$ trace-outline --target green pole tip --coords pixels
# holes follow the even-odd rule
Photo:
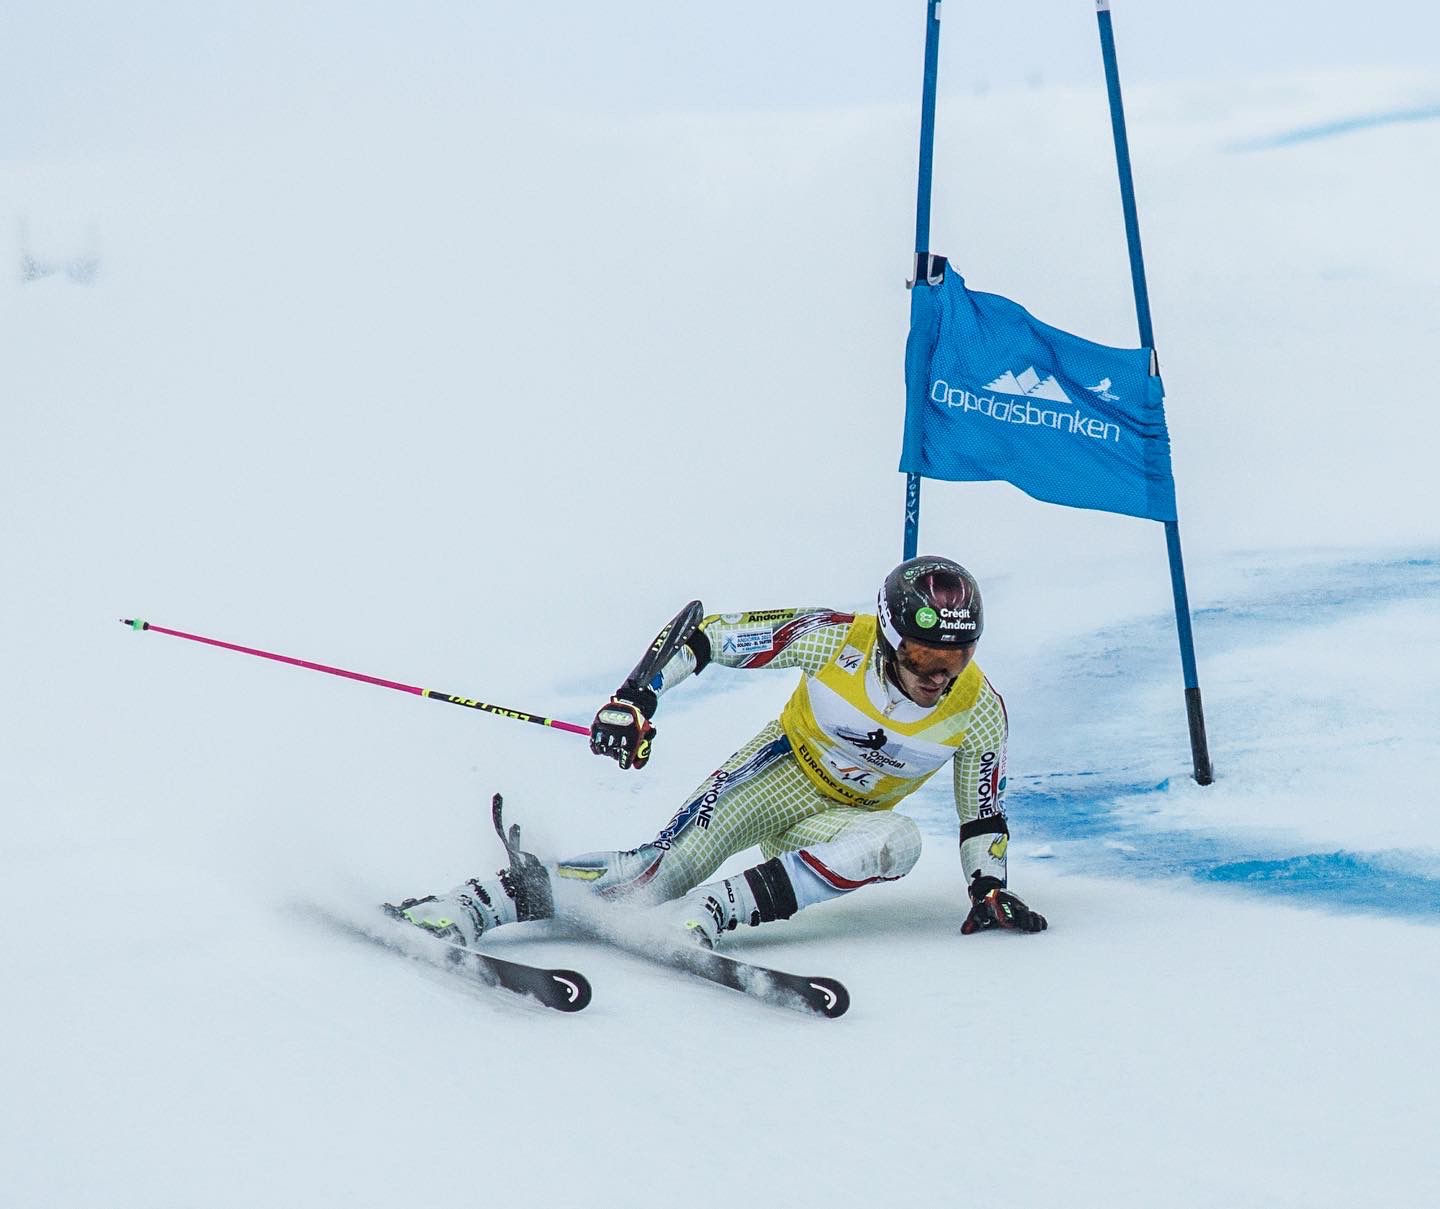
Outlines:
[[[121,618],[121,623],[128,626],[137,632],[145,630],[149,624],[144,621],[137,619],[127,619]]]

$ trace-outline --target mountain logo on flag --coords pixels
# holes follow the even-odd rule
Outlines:
[[[1069,404],[1074,404],[1053,375],[1047,375],[1042,379],[1032,365],[1017,375],[1011,371],[1007,371],[986,385],[985,389],[1002,393],[1049,400]]]

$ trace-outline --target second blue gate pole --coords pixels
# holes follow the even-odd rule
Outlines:
[[[1139,231],[1138,218],[1113,33],[1108,0],[1097,0],[1097,15],[1104,64],[1141,345],[1153,350],[1155,346]],[[1189,605],[1177,521],[1167,521],[1165,527],[1185,690],[1185,700],[1195,780],[1202,785],[1210,784],[1213,779],[1199,686]]]

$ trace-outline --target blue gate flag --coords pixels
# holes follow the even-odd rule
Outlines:
[[[1090,342],[1040,322],[1016,303],[998,295],[970,291],[942,257],[931,257],[928,277],[922,255],[911,299],[911,322],[906,351],[906,420],[900,470],[947,481],[1007,481],[1039,500],[1163,521],[1177,519],[1162,383],[1150,348],[1118,349]]]

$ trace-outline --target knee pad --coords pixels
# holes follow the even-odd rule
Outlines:
[[[848,890],[877,881],[896,880],[906,875],[914,866],[920,854],[922,842],[920,830],[912,819],[889,810],[860,816],[832,840],[802,847],[796,854],[810,870],[837,890]]]

